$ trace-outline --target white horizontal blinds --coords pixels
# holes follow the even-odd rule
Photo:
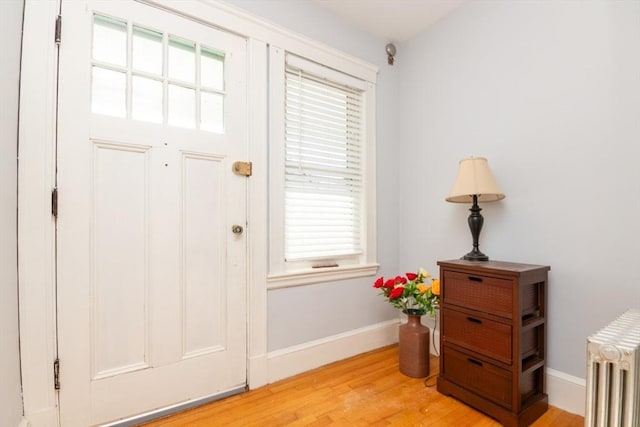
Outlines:
[[[362,253],[361,236],[361,222],[363,190],[363,98],[362,91],[309,73],[288,63],[285,70],[285,260],[289,261],[334,258]]]

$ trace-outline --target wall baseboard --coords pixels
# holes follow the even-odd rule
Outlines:
[[[391,320],[366,327],[302,344],[271,352],[267,354],[268,383],[270,383],[331,363],[385,346],[397,343],[399,320]],[[439,331],[432,330],[430,352],[435,355],[439,355]]]
[[[358,329],[302,344],[267,353],[268,365],[268,382],[271,383],[331,363],[382,347],[396,343],[398,339],[398,320],[396,319]]]
[[[554,369],[546,368],[546,375],[547,393],[549,397],[549,404],[553,406],[574,414],[585,416],[586,392],[586,380],[581,378],[575,377]]]

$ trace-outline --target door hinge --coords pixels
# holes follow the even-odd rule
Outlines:
[[[248,177],[252,175],[252,162],[248,162],[236,161],[238,162],[234,162],[232,167],[233,171],[236,175],[246,176]]]
[[[58,217],[58,191],[57,187],[52,190],[51,201],[51,211],[52,215],[56,218]]]
[[[54,375],[54,389],[59,391],[60,387],[60,371],[59,373],[60,366],[60,362],[58,358],[57,357],[54,361],[53,365]]]
[[[61,41],[61,15],[56,16],[55,29],[55,33],[54,38],[56,45],[60,45]]]

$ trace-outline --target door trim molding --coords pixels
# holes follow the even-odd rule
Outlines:
[[[25,4],[20,94],[19,155],[18,182],[18,254],[20,333],[20,352],[25,420],[33,426],[58,424],[57,407],[57,394],[54,389],[53,362],[56,357],[55,265],[55,222],[51,213],[51,194],[55,181],[56,88],[57,74],[57,47],[54,41],[55,20],[60,8],[60,1],[41,3],[36,0],[27,0]]]
[[[268,139],[266,131],[268,127],[268,84],[267,77],[268,50],[266,42],[249,38],[247,50],[247,78],[248,86],[247,90],[248,156],[255,166],[253,175],[248,179],[247,226],[247,270],[248,362],[247,383],[251,389],[266,385],[268,380],[267,365],[267,256],[268,251],[267,220],[268,193],[267,160]]]

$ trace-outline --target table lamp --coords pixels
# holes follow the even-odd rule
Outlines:
[[[462,259],[476,261],[488,261],[489,257],[480,251],[478,242],[484,219],[480,213],[481,209],[478,205],[478,202],[488,202],[497,201],[502,199],[506,196],[501,192],[490,171],[488,164],[487,159],[482,157],[471,157],[459,161],[459,168],[457,177],[452,189],[446,199],[448,202],[459,203],[472,203],[468,220],[469,227],[473,238],[473,247],[470,253],[465,254]]]

